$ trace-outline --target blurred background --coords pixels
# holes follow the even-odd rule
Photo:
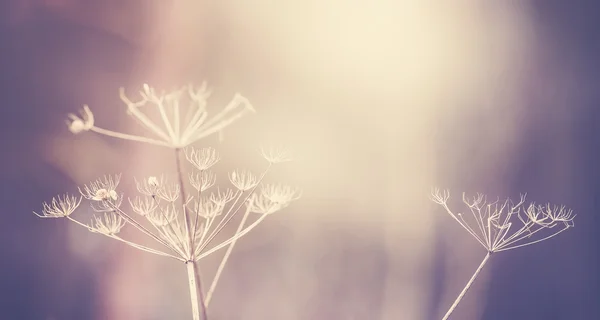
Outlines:
[[[432,186],[451,189],[456,210],[461,192],[483,192],[493,197],[515,197],[526,191],[531,201],[564,204],[576,212],[576,228],[541,244],[496,255],[458,308],[454,319],[600,319],[599,238],[598,234],[600,111],[600,48],[598,4],[566,1],[301,1],[81,0],[13,0],[0,3],[0,87],[4,101],[0,110],[2,207],[0,229],[0,319],[64,320],[77,319],[190,319],[188,290],[183,266],[123,246],[61,220],[40,220],[30,213],[57,194],[77,191],[76,187],[105,174],[123,172],[123,191],[133,192],[133,177],[173,172],[173,158],[164,150],[87,134],[72,136],[65,126],[66,115],[89,103],[100,126],[123,131],[136,130],[117,94],[122,85],[133,96],[145,82],[164,90],[205,80],[215,89],[208,108],[221,109],[237,91],[249,98],[257,111],[226,130],[223,142],[212,136],[198,144],[216,146],[224,157],[223,172],[237,168],[261,169],[258,147],[264,143],[283,143],[295,150],[295,161],[274,171],[271,179],[302,187],[303,198],[284,211],[268,219],[236,246],[211,305],[211,319],[440,319],[486,253],[428,198]],[[206,273],[210,273],[215,261],[208,260]]]

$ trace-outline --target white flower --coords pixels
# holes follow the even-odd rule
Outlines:
[[[117,197],[116,189],[120,181],[121,174],[117,174],[119,175],[109,176],[105,175],[102,179],[98,179],[90,184],[84,186],[84,190],[79,190],[83,197],[89,200],[99,201],[108,200],[117,200],[118,196]]]
[[[148,178],[148,185],[154,187],[158,187],[160,185],[158,179],[154,176],[152,176]]]
[[[69,112],[68,116],[69,120],[67,122],[68,127],[71,132],[75,134],[79,133],[83,131],[87,131],[91,130],[94,126],[94,118],[93,114],[87,105],[84,105],[83,109],[80,111],[81,117]]]
[[[95,192],[95,193],[91,200],[100,201],[113,199],[111,200],[117,200],[117,194],[115,190],[100,189]]]

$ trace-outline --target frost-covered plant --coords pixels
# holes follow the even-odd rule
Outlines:
[[[521,195],[520,199],[517,203],[509,199],[502,202],[498,200],[489,203],[483,194],[478,194],[470,200],[463,192],[463,203],[468,207],[468,213],[454,213],[447,204],[450,195],[448,191],[433,189],[431,200],[442,206],[450,215],[456,221],[487,250],[487,254],[471,278],[443,318],[443,320],[447,320],[460,302],[492,254],[498,252],[515,249],[537,243],[549,239],[574,226],[573,222],[574,216],[571,210],[563,206],[541,205],[533,203],[525,205],[525,195]]]
[[[135,181],[137,190],[141,195],[127,198],[118,190],[122,175],[105,176],[80,188],[80,195],[63,195],[53,198],[50,203],[44,203],[41,213],[33,213],[42,218],[64,218],[93,232],[98,233],[144,251],[177,260],[186,264],[194,320],[207,319],[207,308],[224,267],[237,240],[254,228],[269,215],[286,207],[300,196],[298,189],[278,184],[262,184],[264,177],[273,165],[291,160],[288,153],[282,149],[262,149],[262,155],[268,162],[266,169],[258,176],[244,170],[233,170],[227,178],[234,188],[223,189],[215,188],[216,176],[210,169],[221,159],[214,148],[195,149],[189,145],[210,134],[220,131],[250,109],[247,100],[239,95],[220,113],[208,120],[205,107],[208,94],[205,84],[198,90],[187,87],[190,98],[186,117],[180,117],[181,96],[184,89],[166,94],[156,95],[154,89],[145,84],[141,102],[132,103],[120,92],[128,107],[128,113],[136,118],[150,131],[157,135],[158,139],[129,135],[95,127],[93,114],[86,105],[80,118],[70,113],[68,125],[71,132],[93,131],[113,137],[164,146],[174,149],[178,176],[173,182],[163,176],[153,176]],[[227,248],[208,290],[203,290],[198,262],[202,259],[223,248]],[[130,226],[154,240],[156,247],[145,246],[121,237],[120,232],[125,226]],[[81,203],[83,199],[87,200],[95,213],[88,222],[81,218],[75,218],[73,214]],[[146,102],[151,102],[156,108],[163,122],[164,131],[140,110],[149,111]],[[237,228],[232,234],[216,239],[240,210],[244,212]],[[183,156],[196,169],[185,177],[182,168]],[[248,223],[251,213],[258,214]],[[246,109],[238,110],[244,104]]]

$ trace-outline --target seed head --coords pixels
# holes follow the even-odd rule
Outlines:
[[[543,206],[532,203],[525,207],[525,195],[521,195],[519,201],[506,200],[502,202],[498,201],[488,202],[483,194],[479,194],[469,199],[463,192],[463,201],[471,214],[453,213],[447,204],[449,197],[449,191],[440,192],[436,188],[432,194],[432,200],[443,207],[459,224],[485,248],[490,252],[496,252],[514,249],[543,241],[555,236],[573,226],[574,214],[563,206]],[[562,228],[555,228],[558,223],[562,223]],[[538,238],[531,237],[538,232]]]
[[[96,180],[87,185],[85,185],[83,190],[80,189],[80,193],[81,193],[83,197],[89,200],[99,201],[106,200],[117,200],[117,196],[116,189],[120,181],[121,174],[118,174],[113,176],[106,175],[102,178]]]
[[[262,214],[271,214],[280,210],[288,206],[293,201],[298,199],[301,194],[298,189],[279,184],[270,184],[263,186],[261,192],[253,197],[247,202],[250,207],[250,211]]]
[[[176,220],[178,215],[178,211],[170,205],[155,211],[145,216],[154,225],[162,227],[166,226],[170,224]]]
[[[120,232],[121,228],[125,225],[125,221],[118,215],[113,212],[106,212],[100,217],[94,216],[90,227],[90,231],[104,234],[108,236],[113,236]]]
[[[264,148],[261,148],[261,155],[271,164],[276,164],[284,162],[292,161],[291,154],[288,149],[280,147],[278,148],[272,147],[266,148],[262,147]]]
[[[203,192],[213,186],[216,182],[216,176],[213,172],[209,171],[201,171],[199,172],[195,172],[191,173],[189,178],[190,180],[190,184],[199,192]]]
[[[204,171],[208,169],[217,163],[220,159],[220,158],[215,149],[210,147],[206,148],[198,149],[191,147],[185,148],[185,153],[187,160],[199,170]]]
[[[69,129],[73,134],[77,134],[83,131],[88,131],[94,127],[94,118],[93,114],[87,105],[84,105],[82,110],[80,112],[81,117],[69,112],[68,116],[69,120],[67,120],[67,124]]]
[[[223,192],[219,189],[217,189],[217,191],[213,193],[211,193],[210,198],[211,201],[216,204],[223,207],[228,203],[235,198],[235,194],[234,193],[231,189],[227,189]]]
[[[71,195],[65,194],[65,195],[54,197],[50,203],[43,202],[42,214],[35,213],[38,217],[45,218],[57,218],[66,217],[70,215],[77,209],[81,202],[82,198],[80,197],[76,197]]]
[[[232,184],[241,191],[245,191],[249,190],[253,188],[257,185],[258,181],[255,175],[250,172],[246,170],[236,170],[229,174],[229,178]]]
[[[150,197],[143,197],[143,199],[139,196],[134,198],[134,200],[129,199],[129,201],[133,211],[138,214],[142,216],[145,216],[152,213],[157,209],[158,205],[156,200]]]
[[[224,207],[219,203],[213,202],[208,199],[203,197],[204,198],[200,198],[200,201],[195,201],[194,206],[194,211],[200,216],[206,218],[210,218],[218,216],[222,214]]]
[[[149,178],[139,181],[135,178],[136,189],[142,194],[147,196],[152,197],[157,195],[160,189],[164,187],[164,179],[162,176],[158,178],[155,176],[150,176]]]

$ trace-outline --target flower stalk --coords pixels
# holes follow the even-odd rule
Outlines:
[[[175,156],[177,172],[177,177],[179,185],[179,189],[181,193],[184,218],[185,229],[187,237],[189,252],[189,259],[186,263],[192,309],[193,317],[194,320],[208,320],[205,301],[202,290],[202,285],[198,263],[195,259],[194,240],[195,230],[192,230],[190,215],[186,203],[187,196],[183,176],[181,153],[181,149],[175,149]]]
[[[454,311],[465,295],[466,293],[472,285],[475,280],[489,259],[492,253],[493,252],[488,252],[472,276],[463,289],[454,302],[448,310],[442,319],[443,320],[448,320],[451,315]]]
[[[208,320],[206,309],[203,296],[200,274],[198,269],[197,262],[193,261],[187,261],[186,264],[188,279],[190,294],[192,309],[193,320]]]

